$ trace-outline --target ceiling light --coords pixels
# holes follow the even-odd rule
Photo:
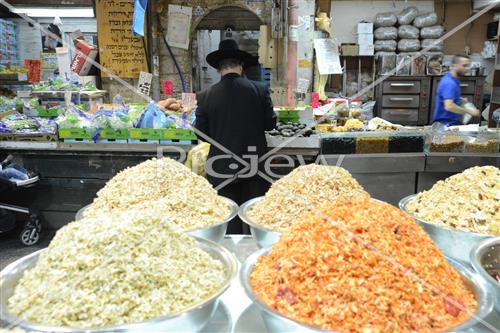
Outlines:
[[[12,11],[17,14],[25,14],[31,17],[54,17],[58,16],[62,18],[75,17],[81,18],[85,17],[92,18],[94,17],[94,13],[93,8],[89,7],[81,8],[36,8],[26,7],[22,8],[19,7]]]

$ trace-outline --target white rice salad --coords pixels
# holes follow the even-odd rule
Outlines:
[[[230,213],[230,207],[227,199],[218,195],[216,191],[206,179],[194,173],[184,165],[169,158],[153,158],[132,167],[127,168],[116,175],[99,191],[91,206],[84,211],[84,217],[94,217],[111,211],[133,209],[148,211],[159,216],[168,216],[176,224],[184,230],[189,231],[204,228],[224,221]]]
[[[154,216],[148,216],[143,212],[128,211],[94,218],[87,218],[71,223],[59,230],[46,251],[41,254],[37,263],[33,268],[25,272],[8,304],[10,312],[24,320],[42,325],[90,328],[138,322],[179,312],[214,295],[225,282],[225,272],[221,262],[199,248],[195,239],[181,232],[174,224]]]

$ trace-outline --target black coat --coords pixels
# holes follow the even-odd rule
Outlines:
[[[223,75],[221,81],[197,95],[198,104],[195,127],[212,139],[208,141],[211,145],[209,158],[229,154],[215,145],[212,140],[224,147],[237,156],[250,155],[254,158],[261,156],[267,152],[267,146],[264,132],[273,129],[276,124],[276,119],[268,87],[260,82],[251,81],[234,73]],[[244,167],[236,159],[228,157],[213,159],[212,167],[215,172],[227,176],[221,177],[207,171],[209,181],[215,186],[226,180],[229,175],[234,176],[240,171],[240,175],[249,175],[247,171],[241,171]],[[250,158],[246,156],[244,160],[250,163]],[[255,151],[249,151],[249,147],[255,147]],[[200,140],[207,141],[204,137],[198,136]]]

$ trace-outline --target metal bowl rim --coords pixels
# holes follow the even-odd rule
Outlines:
[[[238,214],[238,215],[242,221],[252,227],[266,232],[273,233],[281,235],[284,232],[274,231],[266,228],[258,224],[252,220],[250,218],[247,214],[248,210],[252,208],[255,204],[261,201],[265,198],[265,196],[261,196],[249,200],[242,204],[239,209]],[[383,203],[390,205],[389,203],[374,198],[370,198],[370,200],[372,200],[376,202]]]
[[[483,239],[486,238],[494,237],[493,235],[489,234],[478,233],[454,228],[446,226],[443,226],[439,224],[426,221],[423,220],[411,213],[406,209],[406,205],[414,198],[418,195],[417,194],[413,194],[408,196],[401,199],[398,205],[401,210],[414,219],[419,223],[427,225],[433,227],[459,233],[470,236],[476,236]]]
[[[238,204],[232,200],[226,197],[221,197],[224,198],[229,203],[231,211],[227,217],[222,221],[215,224],[212,224],[208,226],[202,228],[187,230],[182,230],[188,233],[192,232],[196,232],[212,228],[214,228],[227,223],[231,221],[233,218],[237,216],[239,208]]]
[[[486,280],[480,275],[462,263],[450,257],[445,257],[446,261],[453,266],[464,280],[466,280],[475,295],[478,306],[472,316],[466,321],[454,327],[448,328],[445,330],[460,331],[473,327],[485,319],[493,310],[494,306],[493,295],[489,292],[491,288],[489,288]],[[337,332],[323,329],[299,322],[284,315],[273,309],[261,301],[254,293],[249,281],[249,277],[259,257],[269,252],[272,247],[267,247],[258,250],[248,257],[240,269],[240,281],[247,296],[262,310],[266,311],[274,317],[291,325],[295,325],[300,327],[304,327],[314,332]],[[482,299],[478,298],[483,294]],[[480,320],[476,319],[477,316]]]
[[[500,290],[500,283],[493,278],[484,268],[482,264],[480,259],[489,246],[496,245],[500,247],[500,236],[491,238],[487,238],[476,244],[472,247],[470,254],[470,262],[475,271],[479,273],[484,278],[499,290]]]
[[[247,214],[248,210],[252,208],[254,205],[263,200],[264,200],[265,196],[261,196],[249,200],[242,204],[239,208],[238,215],[242,221],[252,227],[266,232],[278,234],[282,235],[282,232],[270,230],[258,224],[252,220],[250,218]]]
[[[188,233],[191,232],[195,232],[216,227],[229,222],[236,216],[238,215],[239,207],[237,203],[230,199],[226,197],[220,196],[223,198],[229,203],[230,209],[231,210],[229,214],[223,221],[201,228],[194,229],[188,230],[182,230]],[[75,220],[80,220],[76,218],[78,216],[80,211],[82,211],[80,219],[84,218],[83,214],[86,208],[90,206],[93,203],[91,203],[79,209],[75,215]]]
[[[19,323],[23,323],[22,327],[35,331],[52,332],[80,332],[84,331],[91,332],[110,332],[121,331],[157,323],[186,316],[192,311],[197,309],[201,309],[216,301],[230,286],[232,281],[236,277],[238,270],[238,265],[237,260],[231,252],[221,245],[212,241],[200,237],[190,236],[196,239],[197,243],[201,243],[205,246],[209,247],[219,254],[222,263],[227,262],[229,265],[224,265],[227,272],[227,277],[222,285],[211,295],[205,300],[200,301],[181,311],[164,316],[137,322],[120,325],[108,326],[91,328],[46,326],[39,324],[28,322],[15,317],[5,308],[1,307],[0,312],[0,319],[9,322],[16,322],[19,327]],[[48,248],[44,248],[32,253],[17,260],[6,266],[0,273],[0,285],[2,282],[3,276],[17,267],[20,263],[39,255]]]

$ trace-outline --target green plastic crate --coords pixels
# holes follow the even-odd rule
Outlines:
[[[166,129],[162,129],[162,133],[161,138],[163,140],[174,140],[185,141],[189,141],[198,140],[194,131],[190,129],[182,129],[168,128]]]
[[[93,136],[93,131],[89,129],[81,128],[61,128],[58,130],[59,138],[64,139],[86,139],[91,140]]]
[[[99,132],[99,138],[102,139],[127,140],[129,137],[129,130],[127,129],[101,129]]]
[[[59,114],[59,109],[57,108],[51,108],[47,109],[42,107],[38,107],[40,108],[37,108],[38,116],[41,117],[57,117]]]
[[[138,140],[160,140],[161,136],[161,129],[141,128],[134,128],[129,130],[129,136],[131,139]]]
[[[282,122],[300,122],[300,117],[299,110],[291,109],[283,109],[285,110],[281,110],[277,111],[278,120]]]

